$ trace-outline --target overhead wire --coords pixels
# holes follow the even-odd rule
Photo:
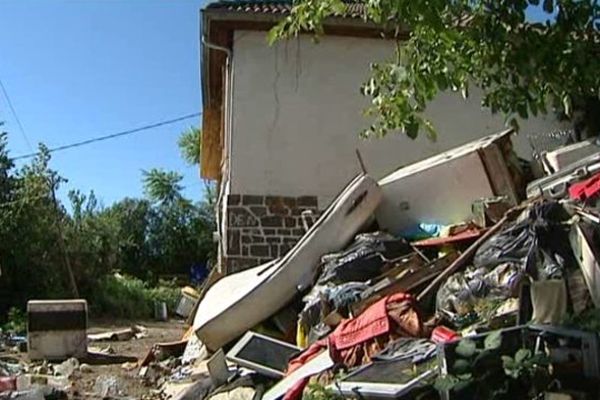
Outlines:
[[[203,113],[195,113],[189,114],[169,120],[165,120],[155,123],[128,130],[94,138],[49,149],[48,152],[54,152],[82,146],[101,141],[107,140],[132,134],[151,129],[171,124],[199,116]],[[0,208],[7,207],[16,204],[47,197],[47,194],[22,198],[17,200],[0,203]],[[13,160],[29,158],[33,157],[39,154],[39,152],[32,152],[32,153],[14,157]],[[202,182],[198,182],[182,186],[183,190],[199,185]]]
[[[20,132],[30,151],[34,151],[32,146],[26,134],[22,124],[18,116],[6,89],[1,79],[0,80],[0,89],[1,89],[9,107],[14,118],[20,131]]]
[[[83,146],[98,142],[104,141],[152,129],[163,126],[172,124],[189,119],[201,116],[202,113],[198,112],[178,117],[173,119],[165,120],[155,123],[127,130],[93,138],[56,147],[48,149],[48,153],[52,153],[65,150]],[[13,160],[19,160],[34,157],[40,154],[39,152],[34,152],[14,157]]]

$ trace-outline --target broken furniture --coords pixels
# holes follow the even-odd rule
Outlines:
[[[87,356],[87,332],[88,312],[86,300],[30,300],[27,305],[28,329],[28,355],[31,360],[63,360],[70,357],[81,358]]]
[[[600,144],[597,137],[585,140],[550,151],[544,152],[540,156],[545,172],[549,175],[559,171],[571,164],[595,154],[600,153]]]
[[[599,262],[600,258],[597,248],[593,239],[595,233],[592,225],[580,221],[574,224],[570,235],[570,239],[572,247],[575,253],[575,257],[580,267],[592,300],[596,308],[600,306],[600,266]]]
[[[383,192],[383,199],[376,211],[376,217],[380,227],[396,235],[400,235],[404,232],[421,223],[433,223],[443,225],[453,225],[469,220],[472,212],[471,204],[478,199],[504,195],[511,206],[519,203],[518,181],[522,178],[512,158],[510,136],[514,131],[508,130],[464,145],[400,169],[381,179],[379,183]]]
[[[526,190],[527,198],[531,199],[539,197],[543,197],[549,199],[556,199],[565,198],[568,194],[568,188],[571,184],[589,177],[596,173],[600,172],[600,152],[577,161],[548,176],[535,180],[529,183]]]

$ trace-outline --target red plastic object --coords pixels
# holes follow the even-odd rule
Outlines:
[[[571,199],[579,200],[584,201],[597,195],[600,194],[600,173],[588,179],[577,183],[572,184],[569,188],[569,195]]]
[[[460,339],[462,337],[458,333],[444,326],[437,326],[432,332],[431,341],[435,343],[445,343]]]
[[[11,391],[15,391],[16,389],[16,377],[12,376],[10,377],[0,377],[0,392]]]

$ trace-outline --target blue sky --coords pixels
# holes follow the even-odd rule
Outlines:
[[[198,36],[199,10],[206,0],[90,0],[86,1],[42,0],[0,0],[0,75],[33,148],[40,141],[51,147],[112,133],[200,111],[201,95],[199,80]],[[53,154],[52,167],[70,180],[60,194],[63,198],[67,189],[76,188],[86,192],[93,189],[106,205],[125,196],[142,195],[141,170],[156,167],[183,173],[187,196],[200,200],[202,187],[197,168],[188,166],[181,160],[176,143],[179,133],[191,125],[201,123],[198,118],[125,137]],[[0,120],[5,121],[12,154],[16,156],[32,152],[21,134],[4,98],[0,94]]]

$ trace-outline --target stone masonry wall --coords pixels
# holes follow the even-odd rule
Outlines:
[[[305,232],[302,221],[302,212],[306,210],[312,211],[315,217],[319,216],[317,196],[290,197],[230,194],[227,199],[227,247],[222,261],[228,274],[261,264],[284,255],[298,240]]]

